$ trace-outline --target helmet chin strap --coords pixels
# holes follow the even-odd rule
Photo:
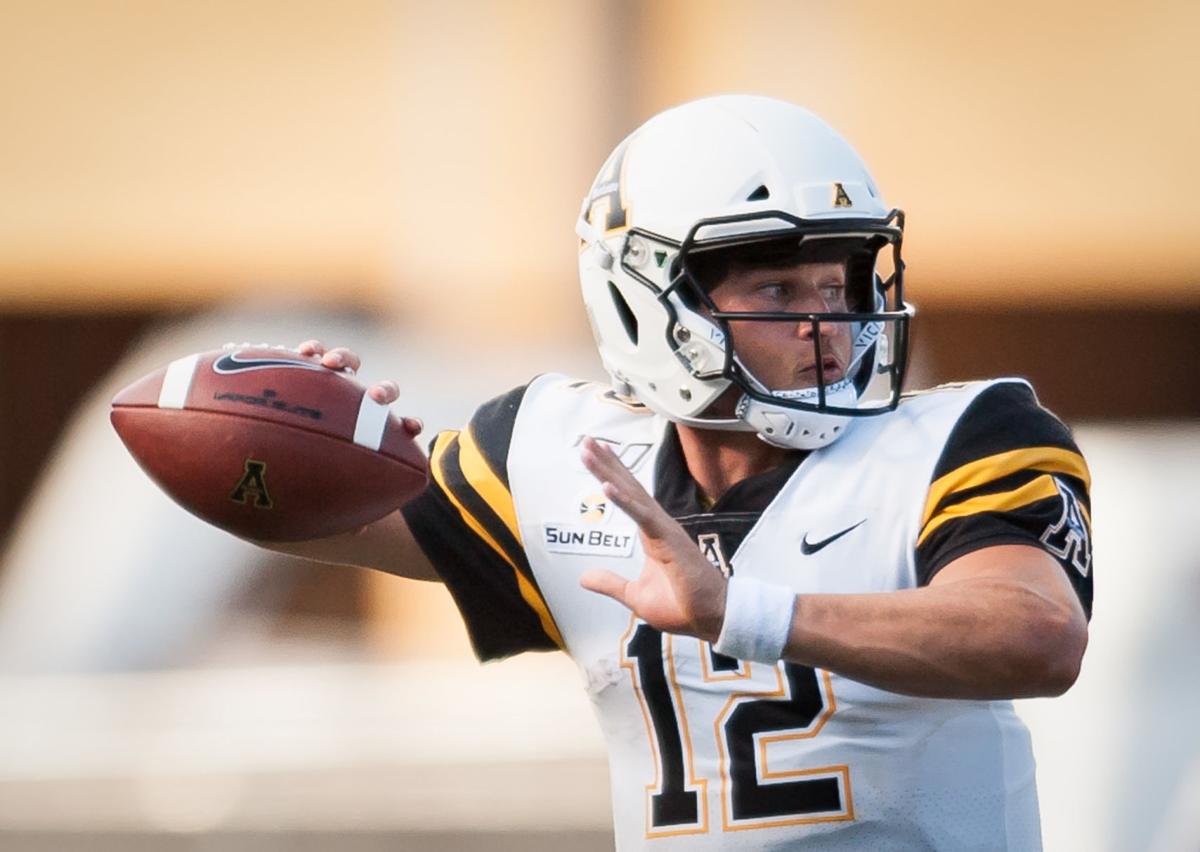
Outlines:
[[[697,417],[671,417],[674,422],[694,428],[719,431],[735,431],[748,432],[755,431],[752,426],[739,417],[706,419]]]

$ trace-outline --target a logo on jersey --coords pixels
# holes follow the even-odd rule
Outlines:
[[[702,553],[711,564],[727,578],[731,576],[732,570],[725,556],[718,533],[704,533],[697,536],[698,544]]]
[[[599,493],[589,493],[580,497],[577,508],[582,521],[591,524],[599,524],[610,516],[612,507],[608,499]]]
[[[628,557],[632,555],[634,543],[634,532],[610,532],[590,526],[581,526],[549,523],[543,525],[543,543],[546,549],[551,552],[574,555],[622,557]]]
[[[247,458],[244,463],[244,471],[236,486],[229,496],[230,500],[247,505],[251,505],[257,508],[269,509],[273,508],[273,502],[267,489],[265,473],[267,466],[265,462]]]
[[[618,440],[592,434],[593,439],[599,443],[606,445],[617,457],[625,467],[631,471],[636,471],[649,454],[654,444],[643,442],[634,442],[624,443]],[[587,435],[579,434],[572,445],[578,449]]]
[[[811,555],[819,551],[825,547],[846,535],[864,523],[868,519],[864,518],[855,524],[823,539],[813,542],[809,540],[807,531],[801,540],[801,552],[805,555]]]
[[[1070,562],[1081,575],[1086,577],[1090,571],[1092,554],[1089,530],[1080,503],[1071,489],[1059,477],[1052,477],[1062,501],[1063,508],[1061,516],[1042,533],[1040,540],[1047,549],[1062,560]]]

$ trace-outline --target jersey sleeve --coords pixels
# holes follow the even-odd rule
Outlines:
[[[428,488],[401,510],[412,533],[446,585],[462,615],[476,653],[481,660],[502,658],[529,650],[556,650],[563,644],[524,553],[509,482],[507,458],[516,416],[526,389],[523,385],[479,407],[464,430],[439,433],[431,444],[430,463],[432,478]]]
[[[940,569],[959,557],[983,547],[1006,544],[1027,544],[1042,548],[1060,563],[1090,619],[1092,603],[1090,476],[1085,462],[1067,427],[1040,404],[1027,384],[1009,381],[988,387],[970,404],[954,428],[936,466],[928,492],[917,543],[917,579],[925,586]]]

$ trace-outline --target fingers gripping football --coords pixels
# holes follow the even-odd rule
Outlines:
[[[646,559],[640,575],[635,580],[628,580],[610,571],[596,570],[585,572],[580,581],[584,588],[611,597],[629,608],[640,618],[660,630],[697,636],[712,641],[719,635],[723,619],[726,581],[709,563],[690,536],[650,495],[610,449],[589,438],[583,442],[582,459],[586,467],[601,482],[603,493],[638,524]]]
[[[321,364],[329,369],[342,370],[354,374],[361,367],[361,358],[351,349],[344,347],[327,348],[320,340],[309,340],[301,344],[297,349],[300,354],[317,357]]]
[[[357,353],[346,347],[327,348],[321,340],[311,339],[300,344],[296,349],[300,354],[315,358],[324,366],[332,370],[346,371],[352,374],[357,373],[361,366],[361,358]],[[381,404],[389,405],[399,398],[399,386],[395,381],[387,380],[369,385],[367,392],[372,399]],[[420,434],[424,426],[420,419],[411,417],[402,417],[406,432],[415,437]]]

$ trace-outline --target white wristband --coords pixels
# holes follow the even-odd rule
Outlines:
[[[724,620],[721,632],[713,648],[717,652],[734,658],[764,663],[775,663],[781,658],[790,630],[796,594],[789,588],[746,577],[733,576],[728,583]]]

